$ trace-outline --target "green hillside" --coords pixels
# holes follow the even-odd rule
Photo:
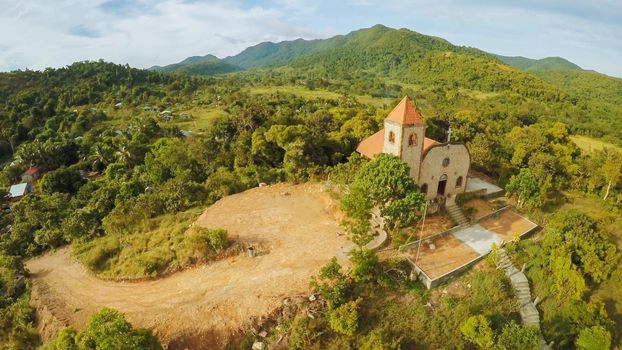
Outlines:
[[[208,76],[233,72],[241,70],[241,68],[223,61],[213,55],[209,54],[205,56],[192,56],[178,63],[167,65],[162,67],[158,66],[151,67],[150,70],[165,72],[171,72],[184,73],[190,75],[203,75]]]
[[[102,62],[78,62],[63,69],[0,73],[0,154],[5,164],[0,172],[0,191],[19,181],[23,171],[34,164],[46,170],[32,194],[14,204],[10,212],[0,211],[0,286],[3,293],[0,305],[0,344],[11,344],[12,349],[36,349],[39,345],[28,285],[15,282],[27,277],[22,261],[67,244],[91,273],[105,276],[110,270],[122,277],[153,278],[210,260],[217,252],[208,239],[184,233],[197,214],[220,198],[266,183],[330,181],[338,188],[351,187],[365,161],[353,154],[358,142],[382,128],[381,122],[400,98],[378,96],[410,95],[428,122],[427,136],[441,139],[451,124],[454,140],[467,143],[473,166],[502,185],[510,183],[508,196],[523,199],[525,215],[547,227],[533,239],[507,245],[516,266],[525,265],[534,295],[543,296],[539,308],[543,336],[564,349],[571,349],[594,328],[619,346],[622,304],[619,293],[622,269],[618,247],[622,248],[620,214],[622,207],[621,155],[606,150],[581,153],[570,137],[578,122],[611,123],[600,131],[613,137],[615,119],[595,112],[604,107],[603,100],[615,97],[619,81],[592,75],[539,76],[516,70],[472,49],[421,50],[424,58],[374,73],[376,56],[384,45],[396,45],[393,52],[404,55],[394,36],[412,36],[409,32],[397,31],[365,37],[373,48],[346,53],[330,48],[350,61],[341,62],[316,53],[317,63],[301,58],[281,67],[256,69],[214,77],[194,77],[143,70]],[[520,316],[517,303],[505,277],[488,261],[432,292],[408,279],[410,269],[403,259],[378,261],[374,254],[364,252],[352,258],[352,268],[345,272],[333,264],[323,269],[311,285],[321,301],[311,319],[306,309],[292,310],[278,328],[268,328],[267,347],[281,343],[289,348],[348,349],[473,348],[470,327],[481,320],[492,343],[500,349],[533,349],[537,343],[536,332],[518,324]],[[560,78],[586,86],[563,94],[557,85]],[[399,228],[391,240],[396,245],[408,238],[411,227]],[[348,79],[344,65],[357,63]],[[422,73],[402,77],[410,67]],[[81,174],[97,174],[87,182]],[[431,45],[448,45],[431,38]],[[170,119],[158,113],[171,110]],[[517,338],[531,346],[513,342]]]
[[[509,57],[509,56],[496,55],[497,58],[504,63],[522,70],[537,72],[551,71],[572,70],[582,70],[582,68],[575,64],[561,57],[549,57],[541,59],[532,59],[520,56]]]
[[[298,39],[293,41],[286,41],[278,43],[266,42],[247,48],[238,55],[227,57],[223,61],[233,65],[245,68],[251,68],[271,65],[288,62],[288,61],[319,50],[327,44],[321,40],[309,40]]]

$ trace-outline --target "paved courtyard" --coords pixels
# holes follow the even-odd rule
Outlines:
[[[486,229],[478,224],[474,225],[453,233],[453,236],[472,249],[480,255],[484,255],[489,253],[493,244],[500,245],[503,239],[498,235],[493,232]]]
[[[486,196],[495,196],[503,193],[503,189],[491,183],[476,177],[469,177],[467,182],[466,189],[466,193],[472,192],[476,192],[481,190],[485,191]]]
[[[431,279],[437,279],[489,253],[493,244],[500,246],[503,242],[511,241],[516,235],[522,236],[538,226],[536,224],[523,217],[510,208],[487,217],[468,227],[452,232],[425,240],[419,245],[414,245],[408,249],[408,257]]]

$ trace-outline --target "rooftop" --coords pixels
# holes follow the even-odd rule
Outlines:
[[[389,114],[385,120],[397,123],[403,125],[423,125],[424,123],[422,116],[418,113],[414,106],[412,101],[406,95],[400,102]]]
[[[374,159],[376,155],[383,152],[384,144],[384,129],[382,129],[377,132],[369,137],[363,140],[359,145],[356,150],[359,153],[371,159]],[[440,143],[432,139],[425,137],[423,143],[422,152],[425,153],[428,149],[437,144]]]
[[[28,183],[21,183],[19,184],[15,184],[10,187],[8,196],[11,198],[16,198],[25,195],[28,189]]]
[[[25,171],[23,175],[33,175],[40,172],[42,170],[38,167],[30,167]]]

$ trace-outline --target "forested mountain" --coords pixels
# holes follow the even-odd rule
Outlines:
[[[265,42],[248,48],[236,55],[225,58],[224,61],[245,68],[282,65],[294,60],[317,53],[334,53],[336,49],[353,49],[354,53],[371,49],[379,49],[392,50],[392,54],[399,55],[410,49],[450,51],[469,51],[473,53],[485,54],[481,51],[455,46],[441,38],[423,35],[407,29],[394,29],[381,25],[377,25],[370,28],[361,29],[345,35],[340,35],[325,39],[307,40],[299,39],[292,41],[285,41],[277,43]]]
[[[306,87],[394,98],[403,92],[401,88],[456,90],[501,101],[515,100],[508,104],[515,106],[518,98],[540,105],[539,110],[548,114],[549,118],[563,121],[572,127],[574,132],[600,137],[606,136],[610,142],[618,143],[622,136],[622,122],[620,104],[609,99],[594,97],[611,95],[611,84],[616,85],[619,79],[580,70],[581,68],[561,58],[549,58],[535,60],[519,57],[496,56],[474,48],[456,46],[443,39],[425,35],[406,29],[394,29],[379,25],[321,40],[298,40],[275,43],[266,42],[246,49],[237,55],[218,61],[213,55],[207,59],[214,69],[200,69],[201,63],[196,63],[197,58],[190,58],[189,62],[173,65],[175,71],[184,71],[190,74],[208,75],[225,72],[235,68],[220,66],[225,63],[246,69],[251,74],[266,74],[272,76],[291,76],[293,80],[305,81]],[[571,73],[556,73],[560,69]],[[347,86],[341,86],[342,81],[348,81]],[[573,84],[567,84],[569,75]]]
[[[201,75],[208,76],[233,72],[242,70],[242,68],[226,63],[215,56],[209,54],[204,56],[195,56],[189,57],[178,63],[167,65],[162,67],[160,66],[154,66],[148,69],[151,70],[165,72],[175,72],[184,73],[190,75]]]
[[[497,58],[506,64],[527,71],[541,72],[546,71],[575,70],[582,70],[582,68],[575,64],[561,57],[548,57],[541,59],[532,59],[520,56],[516,56],[512,57],[508,56],[496,55]]]

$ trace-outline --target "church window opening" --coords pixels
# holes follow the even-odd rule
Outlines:
[[[388,136],[388,140],[390,143],[394,143],[395,141],[395,133],[392,131],[390,131]]]
[[[456,181],[456,187],[461,187],[463,182],[463,177],[461,176],[459,176]]]
[[[424,193],[422,194],[427,195],[428,185],[424,183],[421,187],[420,189],[421,193]]]
[[[449,158],[445,158],[442,163],[443,167],[447,167],[449,165],[450,161],[450,159]]]
[[[416,146],[417,144],[417,135],[415,133],[411,133],[409,137],[409,146]]]

